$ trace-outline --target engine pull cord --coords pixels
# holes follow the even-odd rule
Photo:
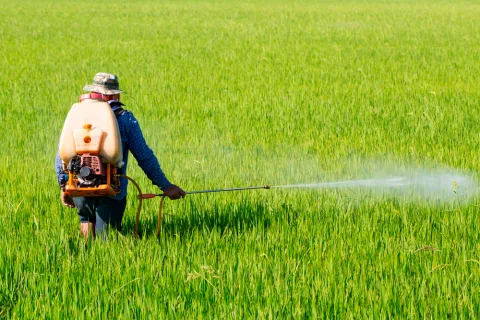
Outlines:
[[[115,175],[118,177],[125,178],[132,182],[132,183],[136,188],[138,192],[138,196],[137,197],[139,201],[139,203],[137,209],[135,220],[135,236],[138,240],[139,236],[138,228],[139,224],[139,220],[142,207],[143,199],[154,198],[149,194],[143,194],[137,182],[132,178],[126,175],[120,174]],[[156,196],[160,196],[161,198],[160,204],[159,207],[157,225],[156,233],[156,237],[158,238],[161,230],[162,214],[162,210],[165,197],[166,196],[162,194],[162,195],[154,195]]]

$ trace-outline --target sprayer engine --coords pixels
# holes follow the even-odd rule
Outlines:
[[[101,184],[106,182],[105,171],[106,171],[105,166],[97,155],[92,155],[87,153],[76,157],[72,158],[68,167],[68,171],[72,172],[77,180],[77,187],[97,187]]]
[[[75,156],[70,161],[66,169],[69,176],[65,191],[72,196],[85,196],[89,197],[94,196],[112,196],[118,194],[119,180],[116,174],[116,168],[112,165],[103,163],[98,155],[87,153]]]

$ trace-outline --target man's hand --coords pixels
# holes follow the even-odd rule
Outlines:
[[[173,184],[167,188],[163,190],[163,192],[169,199],[174,200],[182,198],[184,198],[186,194],[186,192],[179,187]]]
[[[75,206],[75,204],[73,200],[70,196],[66,194],[62,191],[61,194],[61,200],[63,204],[64,205],[70,208],[74,208]]]

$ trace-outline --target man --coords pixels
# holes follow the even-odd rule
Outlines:
[[[101,94],[106,102],[107,101],[115,114],[119,128],[122,143],[124,167],[117,173],[125,175],[128,162],[128,152],[130,151],[137,160],[139,165],[151,181],[160,188],[166,196],[173,200],[185,197],[185,192],[179,187],[170,183],[164,174],[154,153],[147,145],[137,120],[131,112],[122,108],[124,104],[120,102],[120,95],[123,91],[119,87],[118,79],[114,74],[104,73],[97,73],[94,78],[93,84],[85,86],[84,91]],[[80,220],[80,231],[87,239],[90,232],[95,238],[95,234],[104,231],[108,225],[120,231],[123,216],[126,204],[127,186],[128,180],[120,177],[120,193],[113,197],[91,197],[87,198],[77,197],[73,199],[62,191],[61,196],[62,203],[66,206],[72,208],[77,207]],[[55,164],[57,176],[60,186],[64,185],[65,175],[62,169],[62,161],[57,153]]]

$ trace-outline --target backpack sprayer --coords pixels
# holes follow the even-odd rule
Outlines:
[[[120,133],[116,117],[109,104],[103,100],[103,94],[91,93],[80,96],[80,102],[72,106],[65,121],[59,143],[59,155],[62,161],[63,170],[66,178],[61,183],[64,193],[72,197],[87,197],[114,196],[120,192],[120,177],[125,178],[132,182],[138,192],[139,204],[137,210],[135,222],[135,236],[139,236],[138,230],[139,220],[143,200],[161,196],[156,234],[158,238],[160,232],[163,204],[166,194],[144,194],[137,183],[130,177],[116,173],[124,166],[123,155]],[[261,189],[270,189],[269,185],[260,186],[222,189],[204,190],[186,192],[186,194],[196,194]]]
[[[66,118],[59,143],[59,155],[62,161],[63,171],[68,177],[61,182],[64,193],[72,197],[83,197],[114,196],[119,193],[120,182],[116,170],[123,167],[123,154],[119,128],[114,114],[109,104],[101,99],[102,94],[91,93],[80,96],[80,103],[73,104]]]

